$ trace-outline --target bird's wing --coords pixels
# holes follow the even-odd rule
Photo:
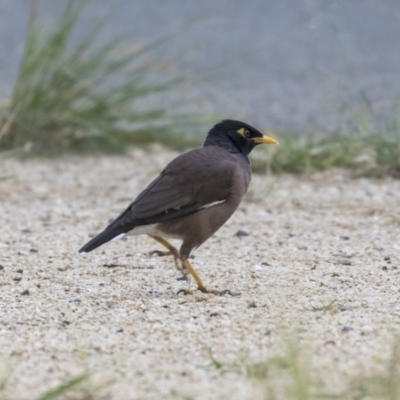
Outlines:
[[[226,200],[230,193],[232,176],[236,167],[230,159],[219,160],[216,164],[216,155],[211,151],[201,148],[187,153],[174,159],[155,180],[130,204],[126,210],[109,225],[106,229],[122,229],[127,231],[136,226],[161,222],[181,217],[197,210],[211,205],[216,202],[220,202]]]
[[[150,185],[112,222],[108,225],[106,229],[83,246],[78,252],[89,252],[114,238],[131,230],[137,226],[163,222],[184,216],[199,210],[227,200],[233,192],[241,198],[246,191],[250,176],[250,165],[246,166],[247,170],[245,174],[247,178],[243,180],[242,174],[238,174],[238,169],[243,172],[243,165],[238,165],[241,159],[234,158],[224,150],[213,146],[193,150],[174,159]]]

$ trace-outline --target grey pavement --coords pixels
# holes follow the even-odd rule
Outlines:
[[[177,34],[158,49],[157,56],[163,58],[178,71],[193,81],[192,85],[197,97],[205,104],[207,111],[247,120],[263,127],[296,131],[340,129],[358,118],[379,117],[387,122],[395,113],[399,114],[400,86],[400,0],[206,0],[200,1],[184,0],[155,1],[123,0],[117,1],[93,0],[83,14],[82,27],[113,11],[99,40],[105,41],[118,34],[128,33],[133,43],[142,43],[175,30]],[[24,45],[30,0],[0,0],[0,98],[9,96],[16,77]],[[53,20],[66,1],[56,0],[42,0],[40,14],[44,24]]]

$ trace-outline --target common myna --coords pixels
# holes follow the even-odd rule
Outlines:
[[[265,136],[253,127],[243,122],[232,120],[224,120],[216,125],[210,130],[202,147],[187,152],[177,157],[169,163],[156,179],[114,220],[100,233],[81,248],[78,252],[89,252],[109,241],[127,235],[135,235],[146,234],[170,250],[162,255],[171,254],[182,264],[182,268],[190,273],[196,282],[200,291],[208,293],[220,293],[206,288],[199,276],[188,260],[192,250],[197,248],[215,233],[231,216],[238,207],[248,187],[251,177],[251,166],[248,156],[257,144],[277,144],[276,140]],[[183,240],[179,251],[167,241],[164,237]]]

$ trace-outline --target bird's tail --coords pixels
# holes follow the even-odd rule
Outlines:
[[[79,253],[84,252],[90,252],[98,247],[111,240],[122,234],[123,234],[127,233],[123,230],[121,229],[111,229],[109,230],[107,229],[100,233],[84,245],[79,251]]]

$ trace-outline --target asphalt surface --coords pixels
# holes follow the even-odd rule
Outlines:
[[[245,2],[237,0],[169,1],[156,1],[122,0],[118,1],[96,0],[84,12],[82,27],[113,11],[99,39],[101,43],[120,33],[130,34],[132,43],[141,43],[173,31],[179,32],[159,49],[157,56],[162,57],[182,74],[193,80],[193,92],[208,106],[207,111],[244,119],[267,128],[301,131],[318,128],[330,130],[347,126],[350,121],[372,116],[389,117],[400,100],[400,2],[396,0],[327,0],[256,0]],[[9,96],[16,77],[24,45],[30,0],[0,0],[0,98]],[[45,24],[53,19],[67,1],[46,0],[41,2],[40,15]]]

